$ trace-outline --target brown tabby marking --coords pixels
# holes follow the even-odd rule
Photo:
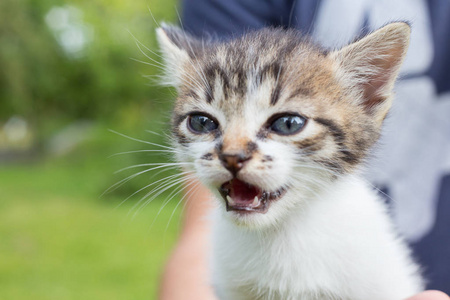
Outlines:
[[[351,171],[364,160],[368,151],[378,139],[381,123],[390,107],[391,89],[404,51],[404,47],[408,42],[407,25],[399,23],[384,27],[385,34],[379,34],[379,39],[387,41],[404,38],[403,44],[398,43],[387,48],[386,43],[377,49],[377,38],[367,39],[363,38],[339,51],[327,51],[314,44],[297,31],[269,28],[249,33],[240,38],[225,42],[200,42],[169,27],[164,31],[175,45],[186,51],[188,59],[179,67],[182,71],[180,77],[179,96],[175,106],[173,118],[173,133],[181,145],[191,142],[179,128],[187,115],[198,108],[199,112],[204,105],[210,105],[224,114],[229,121],[242,117],[240,109],[251,94],[260,89],[267,89],[266,98],[260,100],[265,107],[290,107],[290,111],[298,112],[319,127],[313,135],[290,142],[314,161],[332,167],[334,171],[341,173]],[[241,126],[246,126],[240,121],[236,121],[225,133],[221,127],[211,138],[217,139],[216,153],[229,152],[240,152],[251,153],[258,152],[256,141],[274,137],[263,125],[255,137],[246,136],[240,133]],[[370,47],[366,47],[369,43],[375,43]]]

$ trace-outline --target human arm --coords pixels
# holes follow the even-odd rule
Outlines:
[[[212,300],[216,299],[210,283],[210,277],[208,263],[210,252],[210,223],[207,216],[211,208],[211,197],[208,190],[200,185],[198,189],[194,186],[200,183],[196,181],[190,181],[186,190],[186,206],[184,212],[183,228],[177,244],[168,261],[163,274],[159,298],[161,300]],[[193,192],[189,192],[189,186],[193,187]]]

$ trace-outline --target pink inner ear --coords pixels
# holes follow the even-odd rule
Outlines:
[[[380,73],[375,75],[368,80],[363,86],[364,92],[364,105],[367,111],[370,112],[377,106],[386,100],[387,95],[389,87],[388,86],[391,80],[392,72],[384,70],[380,71]]]
[[[371,112],[388,97],[395,79],[401,58],[402,50],[400,47],[392,47],[394,48],[387,49],[383,59],[378,58],[371,61],[370,64],[376,69],[375,73],[368,76],[366,83],[363,84],[364,94],[364,105],[367,111]]]
[[[391,92],[407,47],[409,42],[410,29],[408,25],[400,22],[390,24],[347,46],[337,52],[337,56],[341,64],[346,70],[354,75],[358,85],[362,88],[363,96],[361,104],[368,112],[373,114],[378,119],[383,119],[389,108],[390,103],[385,102],[390,98]]]

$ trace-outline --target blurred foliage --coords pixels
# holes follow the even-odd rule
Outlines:
[[[113,192],[99,197],[111,185],[148,167],[137,167],[115,174],[116,170],[138,164],[163,162],[169,160],[164,153],[144,152],[110,156],[116,153],[160,148],[111,133],[109,129],[152,143],[165,144],[172,92],[151,84],[141,75],[154,75],[160,73],[146,56],[157,59],[154,30],[160,21],[177,22],[176,0],[119,1],[115,0],[0,0],[0,299],[155,299],[161,270],[170,248],[175,242],[180,215],[178,195],[166,206],[167,194],[158,197],[132,220],[134,214],[140,206],[134,206],[150,189],[143,190],[119,206],[130,195],[148,184],[171,174],[175,171],[142,174]],[[26,129],[25,142],[18,143],[16,138]],[[140,40],[145,56],[136,44],[133,36]]]
[[[19,116],[28,122],[33,138],[33,151],[48,157],[53,155],[49,150],[54,135],[80,120],[89,120],[93,125],[94,130],[105,130],[110,129],[159,144],[167,143],[168,118],[173,96],[170,90],[156,86],[143,76],[154,76],[160,73],[149,58],[159,60],[154,29],[160,21],[177,22],[176,0],[141,0],[137,1],[97,0],[1,0],[0,5],[0,128],[11,116]],[[64,155],[71,160],[90,161],[90,156],[106,160],[108,156],[121,151],[155,148],[155,146],[140,144],[110,133],[111,139],[107,142],[101,140],[81,144]],[[114,158],[107,162],[119,168],[137,164],[167,161],[167,155],[137,154]],[[140,176],[114,192],[127,195],[148,183],[150,176]],[[105,183],[97,189],[104,189],[118,179],[104,168]],[[102,144],[96,148],[104,156],[97,156],[89,148],[89,144]],[[168,175],[163,173],[156,176],[155,180]],[[122,165],[114,164],[114,159],[122,161]],[[159,134],[145,133],[147,129]],[[94,135],[94,139],[105,135]],[[0,163],[3,156],[0,150]],[[70,45],[65,47],[64,41]]]
[[[40,126],[44,122],[50,118],[69,119],[85,118],[96,119],[109,118],[128,105],[141,105],[161,96],[157,88],[149,88],[141,74],[156,74],[157,70],[150,66],[134,62],[129,58],[134,58],[148,61],[139,51],[134,41],[132,34],[150,49],[155,49],[154,29],[157,25],[154,20],[176,20],[176,6],[174,0],[165,1],[157,0],[136,1],[84,0],[74,1],[52,0],[1,0],[0,5],[0,120],[5,119],[12,115],[20,115]],[[53,8],[70,8],[80,14],[79,20],[71,20],[89,30],[87,33],[92,35],[81,55],[76,56],[68,54],[58,41],[57,34],[46,21],[46,17]],[[160,105],[165,101],[161,101],[150,105]],[[158,57],[149,53],[154,58]]]

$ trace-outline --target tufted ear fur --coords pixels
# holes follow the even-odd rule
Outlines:
[[[181,29],[177,27],[165,24],[163,23],[161,27],[156,29],[157,38],[164,61],[165,69],[165,75],[162,84],[172,86],[179,87],[182,79],[184,65],[191,62],[189,61],[196,56],[201,49],[201,42],[190,35]]]
[[[361,103],[366,111],[371,114],[380,125],[384,119],[391,105],[392,91],[395,81],[398,75],[401,64],[406,54],[409,43],[410,35],[410,27],[407,23],[401,22],[398,22],[389,24],[357,41],[341,49],[330,54],[337,62],[339,66],[338,71],[345,83],[349,83],[351,88],[355,88],[361,92]]]

